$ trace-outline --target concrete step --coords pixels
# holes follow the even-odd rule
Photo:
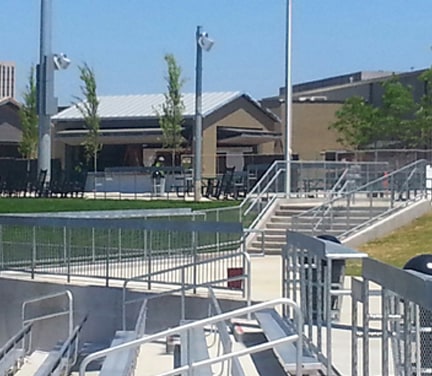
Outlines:
[[[24,363],[20,369],[15,375],[16,376],[34,376],[39,368],[43,363],[48,356],[49,352],[38,351],[34,351],[29,357],[25,358]]]

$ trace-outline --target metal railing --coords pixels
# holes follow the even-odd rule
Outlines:
[[[323,204],[292,217],[292,226],[293,230],[313,233],[334,231],[339,238],[343,238],[376,220],[414,201],[427,197],[426,186],[426,160],[417,161],[398,170],[384,174],[380,177],[365,184],[352,188],[357,182],[351,181],[345,186],[346,190],[332,195]],[[367,215],[366,219],[362,219],[361,223],[355,222],[355,213],[361,206],[366,210],[361,215]]]
[[[26,300],[22,303],[21,314],[21,318],[23,329],[27,324],[31,323],[33,324],[37,322],[52,319],[57,317],[68,316],[68,335],[71,336],[73,331],[73,298],[72,293],[68,290],[64,290],[66,291],[46,295],[39,297],[31,299]],[[46,302],[55,299],[63,298],[66,297],[67,303],[67,308],[62,309],[54,312],[36,316],[32,317],[27,317],[26,310],[27,312],[28,307],[33,305],[37,303]],[[28,348],[30,351],[32,347],[31,336],[29,336],[29,341]],[[25,349],[28,346],[24,346]]]
[[[282,253],[282,293],[284,297],[292,299],[299,305],[304,318],[305,332],[308,346],[313,350],[325,367],[328,375],[342,375],[333,365],[333,340],[334,322],[339,321],[342,297],[351,295],[350,290],[344,287],[345,262],[349,260],[357,260],[365,258],[366,254],[347,248],[335,243],[322,240],[292,231],[287,231],[286,237],[287,241]],[[290,312],[284,312],[284,315],[290,317]]]
[[[303,335],[302,331],[303,323],[302,314],[297,304],[290,299],[284,298],[274,300],[257,304],[193,322],[174,328],[169,329],[113,347],[90,354],[82,361],[79,371],[79,376],[84,376],[89,363],[113,353],[143,345],[166,337],[182,333],[194,328],[201,328],[237,317],[244,316],[265,309],[281,305],[290,307],[295,313],[295,323],[298,333],[293,335],[284,337],[280,339],[253,346],[242,350],[224,354],[217,357],[204,360],[185,365],[168,372],[163,373],[163,376],[170,376],[180,374],[186,372],[189,374],[200,367],[207,365],[215,364],[246,355],[255,353],[270,349],[279,344],[296,342],[296,376],[302,376]]]
[[[72,276],[79,276],[93,278],[103,278],[107,286],[110,279],[125,279],[199,260],[201,257],[210,256],[217,252],[225,254],[236,253],[242,245],[243,230],[241,224],[233,222],[194,221],[181,219],[165,220],[152,219],[144,221],[138,218],[69,218],[26,216],[0,216],[0,257],[2,270],[11,270],[29,272],[33,279],[36,273],[45,273],[63,275],[70,281]],[[203,217],[198,213],[196,218]]]
[[[59,351],[51,352],[47,359],[37,371],[35,376],[55,376],[68,375],[73,367],[76,363],[78,358],[78,352],[80,336],[79,336],[83,326],[87,319],[86,315],[79,325],[77,325],[69,336],[62,345]]]
[[[173,288],[144,299],[144,301],[152,300],[177,293],[181,293],[181,320],[185,320],[185,313],[186,291],[191,290],[195,291],[200,288],[209,288],[210,285],[214,289],[230,289],[228,286],[220,285],[238,281],[242,282],[235,290],[241,293],[242,297],[246,299],[248,305],[251,305],[251,263],[249,254],[245,252],[241,252],[231,255],[220,256],[190,264],[182,265],[172,268],[124,280],[122,294],[122,328],[126,331],[126,318],[127,314],[126,309],[127,305],[143,301],[143,299],[139,299],[127,300],[127,288],[130,283],[146,283],[149,289],[148,285],[155,281],[160,283],[160,279],[154,279],[154,277],[159,277],[168,273],[172,274],[181,275],[175,284],[170,278],[169,285],[179,285],[179,288]],[[239,260],[241,257],[241,263],[235,266],[241,270],[237,275],[233,276],[209,273],[202,273],[205,277],[204,280],[196,278],[188,278],[186,273],[187,269],[192,269],[196,271],[200,267],[205,267],[212,264],[218,264],[232,258],[234,262]],[[234,267],[234,264],[230,264]]]
[[[304,318],[305,343],[315,353],[326,368],[326,374],[335,376],[349,374],[353,376],[383,375],[382,376],[430,375],[432,370],[432,302],[430,298],[432,291],[432,275],[401,269],[370,258],[365,254],[340,245],[294,232],[287,232],[287,244],[283,254],[283,295],[298,303]],[[361,278],[355,277],[345,280],[343,271],[345,260],[361,260]],[[341,307],[341,298],[351,299],[349,315],[342,318],[336,313]],[[351,364],[347,363],[347,358],[351,358]],[[283,314],[289,314],[288,310]]]
[[[359,332],[353,330],[353,356],[352,360],[353,376],[362,375],[368,376],[372,373],[386,376],[393,375],[426,375],[431,373],[432,367],[432,307],[430,296],[432,289],[432,276],[412,271],[399,269],[376,260],[368,258],[363,260],[362,271],[362,279],[353,278],[352,283],[352,327],[357,328],[360,324],[363,328],[361,335],[363,345],[358,353]],[[378,365],[380,369],[371,369],[371,355],[380,354],[381,361]],[[380,300],[380,304],[374,304],[372,299],[375,294]],[[375,354],[371,350],[371,345],[375,346]],[[361,324],[357,322],[361,316]]]
[[[32,323],[27,323],[20,331],[7,341],[1,349],[0,347],[0,375],[5,375],[10,372],[14,372],[20,367],[24,360],[24,358],[28,351],[25,347],[26,342],[26,337],[31,337]],[[28,344],[31,340],[27,340]]]

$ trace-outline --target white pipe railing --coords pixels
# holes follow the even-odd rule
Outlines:
[[[39,321],[46,320],[57,317],[61,316],[68,315],[68,335],[71,336],[74,330],[73,323],[73,298],[72,293],[68,290],[64,290],[66,291],[51,294],[40,297],[27,300],[23,302],[21,312],[21,317],[23,329],[27,323],[33,323]],[[44,315],[26,319],[26,307],[32,304],[46,300],[52,299],[63,296],[64,294],[68,301],[68,306],[67,310],[60,311],[49,314]],[[29,349],[31,349],[31,336],[30,338]]]
[[[208,325],[257,312],[264,309],[281,305],[290,307],[294,310],[296,326],[298,333],[294,335],[286,337],[227,354],[222,355],[214,358],[192,363],[163,374],[163,376],[177,375],[182,372],[191,371],[201,366],[214,364],[237,357],[263,351],[284,343],[296,342],[296,376],[302,376],[303,337],[303,318],[300,308],[293,300],[286,298],[280,298],[274,300],[261,303],[248,307],[242,308],[215,316],[192,322],[178,327],[165,330],[158,333],[141,338],[93,353],[84,358],[79,369],[79,376],[85,376],[86,370],[89,363],[107,356],[111,354],[125,350],[134,348],[156,340],[184,332],[194,328],[203,328]]]
[[[125,280],[123,284],[122,295],[122,324],[123,330],[126,330],[126,306],[132,303],[145,300],[145,299],[136,299],[128,301],[126,299],[127,287],[130,282],[147,282],[152,277],[176,271],[181,271],[181,276],[180,287],[163,292],[146,299],[146,300],[152,299],[163,296],[172,294],[178,292],[182,292],[182,299],[184,299],[184,294],[185,290],[194,290],[200,287],[205,288],[212,285],[216,285],[220,283],[231,281],[236,281],[240,280],[244,281],[244,286],[242,290],[243,295],[246,299],[248,307],[251,305],[251,264],[250,255],[246,252],[239,252],[237,253],[223,256],[184,265],[181,265],[167,269],[158,271],[140,276],[138,276]],[[185,269],[199,265],[203,265],[235,257],[242,256],[243,260],[242,265],[244,269],[243,274],[235,277],[228,277],[197,284],[186,284],[185,277]]]

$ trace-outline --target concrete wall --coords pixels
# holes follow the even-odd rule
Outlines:
[[[387,235],[400,228],[409,224],[416,219],[431,211],[431,203],[429,199],[425,199],[409,206],[405,209],[401,210],[376,224],[371,226],[360,232],[344,240],[343,243],[349,247],[356,248],[366,243]]]
[[[341,107],[343,103],[327,102],[293,102],[292,135],[292,152],[299,155],[301,160],[319,160],[323,159],[322,152],[328,150],[343,150],[346,148],[337,141],[339,135],[333,130],[327,129],[332,123],[336,121],[336,113]],[[277,100],[263,101],[263,105],[268,107],[271,111],[280,116],[282,122],[280,126],[282,133],[282,141],[285,142],[285,104]]]
[[[92,342],[102,344],[109,344],[116,330],[121,329],[122,295],[122,288],[117,287],[85,286],[80,286],[15,279],[2,277],[0,281],[0,299],[1,303],[0,322],[0,347],[21,328],[21,309],[23,301],[69,289],[73,295],[74,303],[74,319],[76,324],[87,314],[88,319],[83,329],[82,336],[82,342]],[[181,318],[181,301],[179,296],[165,296],[150,301],[148,306],[147,333],[153,333],[169,327],[177,326]],[[50,350],[58,341],[67,338],[67,316],[36,323],[33,328],[33,349]],[[186,319],[197,319],[206,317],[208,310],[208,299],[194,296],[187,299],[186,308]],[[67,307],[67,301],[64,297],[54,301],[34,304],[28,314],[35,316],[61,310],[61,308]],[[140,304],[130,304],[127,310],[127,319],[128,329],[133,329]],[[244,301],[226,300],[220,301],[223,310],[230,310],[244,306]],[[140,297],[150,296],[153,294],[134,291],[127,294],[128,300]]]

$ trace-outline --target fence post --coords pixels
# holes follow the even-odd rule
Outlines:
[[[65,225],[63,228],[63,253],[64,265],[67,265],[67,230]]]
[[[193,262],[193,284],[194,286],[193,291],[194,295],[196,293],[197,277],[197,268],[196,264],[197,260],[197,245],[198,241],[197,236],[198,235],[195,229],[192,233],[192,242]],[[192,219],[194,222],[196,219],[196,217],[194,213]]]
[[[31,273],[31,277],[33,280],[35,275],[36,259],[37,255],[36,246],[36,228],[34,225],[32,228],[32,264]]]
[[[92,237],[91,235],[92,249],[92,261],[95,262],[95,229],[96,228],[92,227],[91,231]]]
[[[5,268],[4,261],[4,255],[3,238],[3,233],[2,231],[3,227],[4,226],[0,225],[0,260],[0,269],[4,270],[3,269]]]
[[[152,265],[151,261],[152,245],[152,233],[150,229],[150,243],[149,247],[147,247],[148,235],[147,230],[145,230],[145,235],[146,251],[148,262],[148,269],[147,273],[148,277],[148,288],[150,291],[151,287],[151,279]]]
[[[105,243],[105,263],[106,272],[105,275],[106,283],[106,287],[109,287],[109,244],[107,244]]]
[[[220,236],[219,232],[216,232],[216,248],[219,253],[220,250]],[[216,209],[216,221],[219,222],[220,220],[220,213],[219,209]]]
[[[71,230],[70,228],[68,233],[67,229],[66,227],[66,238],[67,238],[66,242],[67,260],[67,282],[70,283],[71,277],[71,235]]]
[[[120,227],[118,230],[118,253],[119,261],[123,260],[122,259],[122,230]]]

